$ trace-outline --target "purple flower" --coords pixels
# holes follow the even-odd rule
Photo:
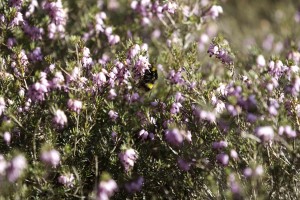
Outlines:
[[[60,159],[60,154],[57,150],[53,149],[50,149],[52,150],[44,151],[42,152],[40,157],[42,161],[46,164],[53,166],[54,168],[59,165]]]
[[[107,81],[106,76],[104,72],[99,72],[98,74],[94,74],[93,76],[93,80],[94,84],[96,84],[98,86],[103,86],[106,82]]]
[[[221,141],[219,142],[214,142],[213,145],[214,150],[215,149],[219,149],[220,150],[224,148],[228,147],[228,145],[227,141]]]
[[[217,5],[213,5],[210,9],[206,14],[206,16],[208,16],[215,20],[222,12],[223,14],[223,9],[222,7]]]
[[[280,126],[278,130],[278,134],[281,135],[285,134],[288,138],[295,138],[297,135],[296,131],[292,129],[292,127],[288,125],[286,126]]]
[[[118,113],[112,110],[111,109],[108,113],[109,116],[111,120],[116,121],[116,120],[118,117]]]
[[[224,153],[221,153],[217,155],[216,158],[218,162],[219,163],[224,166],[227,166],[229,162],[229,156],[228,155]]]
[[[42,61],[43,57],[41,50],[41,49],[42,48],[39,47],[35,48],[31,54],[29,56],[30,59],[35,62],[38,61]]]
[[[230,149],[230,155],[234,160],[238,159],[238,152],[237,154],[236,150],[232,149],[231,151]]]
[[[54,112],[53,122],[60,127],[62,127],[66,125],[67,123],[67,118],[65,114],[62,110],[58,109]]]
[[[10,25],[13,26],[17,26],[25,24],[24,23],[23,14],[19,12],[16,12],[15,14],[15,18],[11,21]]]
[[[69,109],[79,114],[82,108],[82,101],[77,100],[73,99],[69,99],[67,104]]]
[[[262,176],[264,172],[262,165],[258,165],[255,169],[254,171],[254,175],[257,176]]]
[[[3,114],[6,108],[6,104],[4,99],[1,95],[0,98],[0,116]]]
[[[108,200],[112,195],[113,197],[114,192],[117,191],[118,187],[116,182],[112,179],[105,181],[101,181],[99,185],[98,186],[97,191],[97,195],[96,199],[99,200]]]
[[[142,140],[146,140],[148,137],[149,133],[143,129],[139,132],[139,136]]]
[[[192,163],[185,160],[181,158],[178,158],[177,161],[178,166],[181,170],[185,171],[189,171],[191,167]]]
[[[110,100],[114,100],[117,96],[117,94],[115,90],[116,89],[110,89],[108,97]]]
[[[266,65],[266,61],[263,55],[258,55],[256,59],[256,62],[259,67],[264,67]]]
[[[72,173],[68,173],[66,174],[60,175],[58,179],[58,182],[62,184],[67,187],[73,187],[75,180],[75,178],[73,174]]]
[[[6,132],[8,131],[4,132],[3,137],[3,138],[7,145],[9,145],[11,141],[11,136],[10,132]]]
[[[125,184],[125,189],[130,193],[134,193],[140,191],[144,183],[144,179],[143,177],[139,177],[139,178],[135,180]]]
[[[176,114],[180,112],[180,108],[182,107],[181,103],[177,102],[176,102],[172,104],[170,111],[171,114]]]
[[[5,159],[3,155],[1,153],[0,156],[0,176],[4,176],[6,172],[6,169],[9,164]]]
[[[108,41],[110,45],[114,45],[120,42],[120,36],[118,35],[109,35],[108,37]]]
[[[7,166],[6,171],[7,177],[9,182],[15,182],[21,175],[23,171],[27,166],[27,162],[24,156],[23,155],[19,155],[15,157],[9,162],[8,167]]]
[[[56,89],[60,89],[64,86],[64,82],[65,80],[63,75],[61,71],[57,71],[54,76],[54,77],[50,83],[51,87],[52,88]]]
[[[169,73],[168,78],[172,84],[180,84],[184,83],[184,79],[182,78],[181,69],[180,69],[176,72],[175,70],[171,70]]]
[[[263,127],[258,127],[255,132],[256,133],[256,137],[257,135],[263,142],[267,142],[273,140],[274,136],[274,132],[272,127],[270,126],[261,126]]]
[[[177,146],[181,145],[184,139],[184,137],[183,132],[176,128],[170,130],[166,130],[165,133],[165,137],[166,141],[175,146]]]
[[[121,162],[125,169],[125,171],[128,171],[133,168],[134,164],[138,157],[136,150],[135,150],[131,148],[128,149],[123,152],[119,153],[119,158]]]
[[[253,173],[253,170],[250,168],[248,167],[243,170],[243,175],[247,178],[251,177]]]

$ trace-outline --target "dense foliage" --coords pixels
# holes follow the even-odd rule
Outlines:
[[[300,11],[294,1],[249,1],[177,0],[172,1],[160,0],[65,0],[0,0],[0,136],[0,196],[4,199],[144,199],[300,199],[300,103],[298,98],[300,90]]]

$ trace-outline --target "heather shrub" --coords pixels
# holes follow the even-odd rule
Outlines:
[[[99,1],[23,0],[10,0],[0,2],[0,135],[0,196],[4,199],[222,199],[299,199],[300,164],[299,131],[300,104],[298,98],[300,90],[299,64],[300,60],[300,11],[294,1],[236,1],[184,0],[180,1],[122,0]]]

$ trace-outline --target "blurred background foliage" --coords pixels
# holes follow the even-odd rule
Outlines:
[[[229,41],[234,50],[238,50],[237,54],[241,56],[241,59],[246,59],[245,54],[255,47],[259,49],[264,49],[264,55],[269,56],[284,50],[297,40],[296,45],[299,46],[300,32],[300,25],[295,20],[295,14],[300,8],[300,2],[296,0],[229,0],[221,2],[224,12],[217,22],[219,29]],[[268,48],[267,40],[272,41],[272,48]]]

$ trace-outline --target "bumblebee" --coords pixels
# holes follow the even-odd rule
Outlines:
[[[146,91],[150,91],[154,86],[155,81],[159,78],[158,77],[157,68],[153,66],[151,66],[151,68],[145,71],[145,73],[140,83],[140,86],[146,90]]]

